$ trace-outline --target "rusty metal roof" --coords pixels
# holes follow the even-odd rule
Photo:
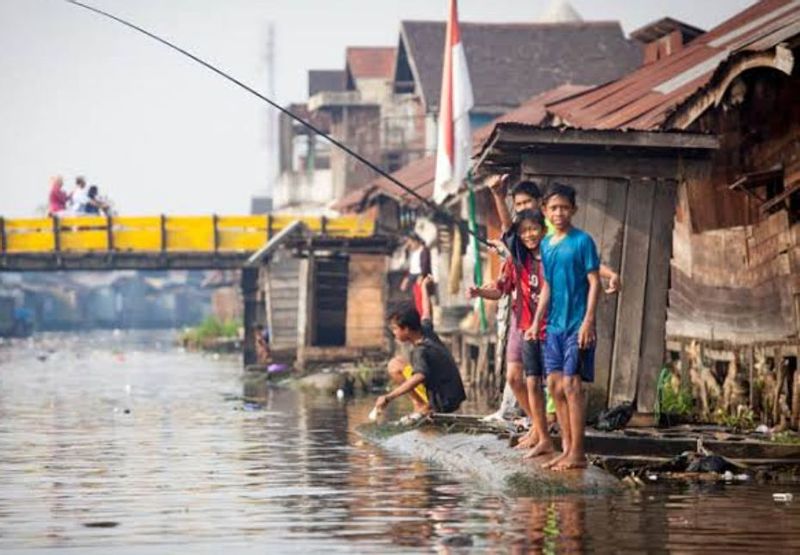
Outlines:
[[[390,47],[348,47],[346,50],[346,65],[353,78],[379,78],[392,79],[396,52],[396,48]]]
[[[800,22],[800,0],[762,0],[699,37],[676,53],[639,69],[616,81],[548,106],[553,122],[579,128],[610,129],[618,128],[648,130],[657,129],[664,125],[670,113],[697,91],[708,84],[718,67],[736,53],[761,51],[774,47],[797,33]]]

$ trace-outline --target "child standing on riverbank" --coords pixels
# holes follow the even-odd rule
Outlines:
[[[526,379],[527,408],[532,424],[525,446],[531,448],[525,457],[534,457],[553,452],[553,445],[547,430],[545,398],[543,389],[544,365],[542,358],[541,343],[545,338],[545,319],[541,318],[537,327],[533,327],[544,277],[540,254],[540,243],[546,233],[545,218],[539,210],[525,210],[519,211],[512,228],[519,243],[518,248],[507,257],[502,269],[500,277],[494,285],[480,288],[470,287],[468,291],[469,298],[480,297],[496,301],[506,294],[513,298],[513,322],[517,329],[509,331],[508,356],[521,361]]]
[[[431,316],[429,289],[432,278],[428,275],[421,279],[422,315],[413,306],[407,306],[392,314],[389,319],[390,328],[396,340],[413,345],[410,357],[410,364],[400,357],[391,360],[389,367],[390,378],[400,384],[389,393],[378,398],[375,405],[377,410],[382,410],[393,400],[403,395],[409,395],[415,410],[401,421],[407,424],[413,423],[433,412],[449,413],[456,411],[466,398],[465,392],[458,368],[449,350],[434,331]]]
[[[577,209],[574,189],[566,185],[553,184],[544,199],[545,211],[555,231],[545,238],[541,247],[545,281],[533,325],[535,330],[547,314],[547,329],[544,356],[548,387],[555,402],[557,417],[562,435],[563,453],[545,465],[556,470],[586,467],[584,444],[585,420],[585,398],[583,382],[592,382],[594,378],[595,312],[600,289],[599,274],[600,263],[595,243],[589,234],[572,226],[571,221]]]

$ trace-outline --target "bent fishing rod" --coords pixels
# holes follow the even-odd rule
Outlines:
[[[447,212],[441,209],[433,202],[425,198],[409,187],[343,143],[324,132],[315,126],[244,83],[194,54],[159,36],[143,28],[120,17],[87,4],[74,0],[63,0],[68,3],[112,20],[138,32],[180,53],[229,81],[265,102],[315,133],[323,137],[335,146],[362,163],[421,202],[435,213],[450,223],[458,223],[457,219]],[[491,243],[466,226],[466,231],[480,242],[490,248],[496,248]]]

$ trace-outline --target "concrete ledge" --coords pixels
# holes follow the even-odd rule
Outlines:
[[[541,462],[523,459],[521,452],[510,448],[508,442],[490,434],[446,433],[434,427],[424,427],[391,435],[391,425],[379,426],[363,426],[359,431],[368,439],[391,451],[428,461],[460,475],[476,480],[482,487],[513,497],[576,493],[589,494],[610,492],[618,488],[621,484],[614,476],[599,468],[590,465],[587,469],[558,472],[542,469]]]

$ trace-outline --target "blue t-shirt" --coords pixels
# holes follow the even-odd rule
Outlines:
[[[547,331],[571,334],[578,332],[586,313],[589,287],[587,276],[590,272],[598,271],[600,264],[596,246],[590,235],[578,228],[571,228],[565,237],[555,244],[551,244],[555,236],[549,235],[542,240],[541,251],[544,270],[544,276],[550,287],[551,294],[547,320]]]

